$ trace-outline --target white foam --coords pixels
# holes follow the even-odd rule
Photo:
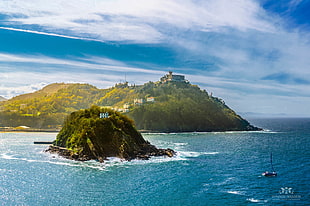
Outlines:
[[[68,162],[64,162],[60,161],[62,162],[52,161],[46,161],[51,164],[67,166],[74,167],[80,167],[91,168],[100,170],[104,170],[105,169],[105,165],[98,163],[81,162],[74,161],[72,160],[68,160]]]
[[[278,132],[266,129],[262,129],[264,130],[252,131],[232,131],[216,132],[209,132],[212,134],[238,134],[253,133],[272,133],[270,134],[276,133],[280,133],[282,132]]]
[[[231,194],[242,195],[243,193],[239,191],[227,191],[227,193]]]
[[[263,202],[267,202],[267,200],[260,200],[252,198],[249,198],[246,200],[254,203]]]
[[[129,161],[124,160],[117,157],[107,157],[107,160],[106,160],[102,163],[93,160],[89,161],[81,162],[79,161],[69,160],[60,156],[56,154],[48,154],[50,160],[46,161],[40,161],[42,162],[46,162],[52,164],[69,166],[74,167],[84,167],[102,170],[105,170],[109,168],[116,167],[129,167],[132,165],[154,164],[158,164],[173,161],[184,161],[189,159],[187,158],[198,157],[202,155],[214,155],[219,153],[217,152],[203,152],[183,151],[179,151],[181,152],[177,152],[175,156],[171,157],[163,156],[154,157],[154,156],[147,160],[142,160],[136,159]],[[188,144],[186,143],[179,143],[182,144]],[[31,160],[26,160],[29,161],[33,161]]]
[[[3,153],[2,155],[1,153],[1,158],[4,159],[11,160],[16,159],[14,160],[18,159],[20,159],[13,156],[14,155],[9,155],[5,153]]]
[[[60,156],[56,154],[51,154],[53,158],[53,160],[48,161],[44,161],[51,164],[68,166],[73,167],[83,167],[96,169],[101,170],[105,170],[109,168],[116,167],[127,167],[131,165],[151,164],[171,161],[175,161],[182,160],[178,157],[176,156],[169,158],[171,157],[164,157],[166,156],[158,157],[152,157],[148,160],[136,160],[128,161],[121,159],[117,157],[109,157],[102,163],[92,160],[83,162],[71,160],[69,160]]]
[[[178,146],[183,146],[188,145],[188,143],[173,143]]]
[[[204,152],[205,155],[212,155],[219,154],[219,152]]]
[[[176,153],[178,154],[182,157],[198,157],[202,155],[214,155],[219,153],[217,152],[202,152],[186,151],[181,151]]]
[[[232,180],[236,178],[234,177],[228,177],[228,178],[224,180],[221,182],[220,182],[215,183],[213,184],[219,186],[224,185],[228,183]]]

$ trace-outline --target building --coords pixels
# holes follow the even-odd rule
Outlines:
[[[185,77],[184,75],[175,75],[171,74],[174,72],[170,71],[169,72],[169,73],[164,76],[160,79],[162,83],[163,82],[167,82],[171,81],[178,82],[186,82]]]
[[[129,112],[130,111],[130,107],[131,107],[130,103],[127,103],[123,105],[123,109],[122,112]]]
[[[141,105],[146,101],[144,99],[140,99],[136,98],[135,100],[134,98],[134,105]]]
[[[146,101],[149,102],[154,102],[155,101],[154,97],[147,97]]]

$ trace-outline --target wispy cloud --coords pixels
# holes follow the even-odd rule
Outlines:
[[[41,55],[16,55],[0,53],[0,62],[5,63],[17,63],[19,62],[24,63],[39,64],[43,64],[47,67],[50,67],[52,72],[58,68],[56,67],[62,66],[69,67],[73,67],[79,71],[93,71],[97,70],[97,72],[108,71],[129,73],[134,72],[134,73],[151,74],[162,74],[164,71],[153,70],[142,68],[136,67],[132,67],[116,60],[105,58],[93,56],[88,58],[76,58],[73,60],[67,59],[54,58]],[[46,73],[50,71],[42,69],[41,71]],[[60,69],[62,70],[65,68],[61,67]]]
[[[289,8],[288,9],[289,12],[291,12],[295,10],[298,6],[299,4],[303,2],[303,0],[291,0],[288,5]]]
[[[10,3],[6,2],[0,2],[0,12],[12,17],[7,19],[8,22],[18,23],[24,26],[29,25],[39,25],[43,31],[52,31],[52,34],[56,34],[63,35],[62,32],[71,32],[72,36],[79,36],[81,37],[109,41],[133,41],[145,43],[146,42],[152,43],[159,42],[167,37],[166,35],[174,28],[189,29],[199,31],[208,31],[208,32],[221,30],[227,27],[243,30],[250,29],[267,32],[275,31],[274,26],[269,22],[273,20],[267,16],[257,3],[249,0],[240,0],[234,1],[222,0],[194,1],[186,0],[181,2],[173,0],[151,0],[147,1],[139,0],[130,0],[98,1],[94,0],[86,1],[78,1],[58,0],[52,1],[42,0],[35,3],[31,3],[26,1],[18,0]]]
[[[30,33],[38,34],[42,35],[53,36],[66,38],[73,39],[85,40],[92,41],[99,41],[101,40],[87,38],[77,37],[64,35],[53,33],[43,32],[31,30],[24,29],[20,29],[7,27],[0,27],[0,29],[8,30],[12,31],[16,31]]]
[[[105,88],[113,86],[115,83],[120,82],[127,81],[132,84],[140,84],[145,83],[145,79],[150,80],[157,81],[158,77],[166,71],[161,71],[129,66],[124,63],[111,59],[94,56],[73,59],[66,59],[54,58],[41,55],[17,55],[0,53],[0,77],[1,81],[0,88],[0,95],[9,98],[21,94],[35,91],[50,83],[59,82],[91,83],[101,88]],[[142,77],[144,78],[137,78],[137,76]],[[12,71],[12,66],[15,69]]]

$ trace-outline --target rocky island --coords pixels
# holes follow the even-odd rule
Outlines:
[[[63,127],[52,144],[45,152],[56,153],[66,158],[80,161],[95,160],[102,162],[109,157],[118,157],[129,161],[133,159],[148,159],[152,156],[166,156],[171,157],[176,153],[171,149],[159,149],[152,145],[142,137],[142,136],[135,128],[132,120],[118,112],[105,108],[101,108],[97,106],[93,106],[89,109],[85,109],[74,112],[69,115],[65,121]]]

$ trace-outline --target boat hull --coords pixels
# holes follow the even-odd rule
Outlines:
[[[277,176],[277,173],[275,172],[266,172],[262,173],[262,175],[268,177],[272,177]]]

